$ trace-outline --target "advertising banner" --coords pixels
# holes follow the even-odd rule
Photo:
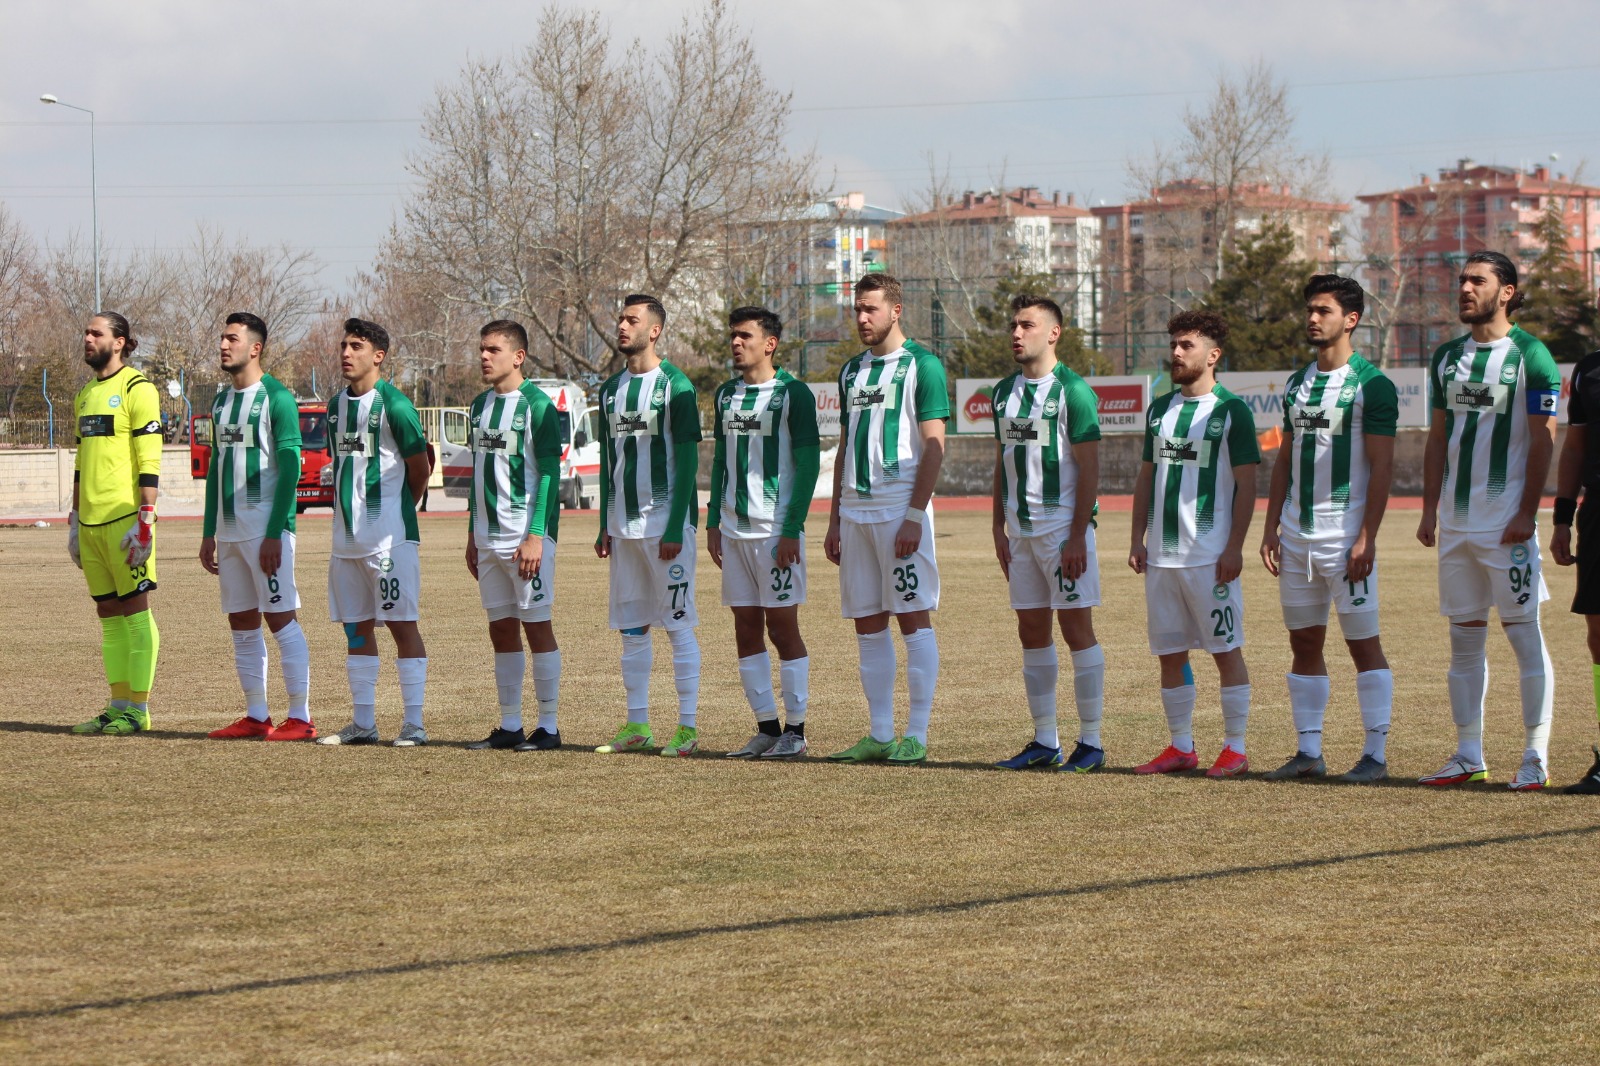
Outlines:
[[[1283,423],[1283,392],[1291,372],[1281,371],[1249,371],[1245,372],[1223,372],[1216,375],[1220,385],[1237,395],[1251,408],[1258,431]],[[1398,425],[1403,428],[1424,427],[1429,424],[1429,402],[1425,370],[1421,368],[1394,368],[1385,372],[1396,387],[1399,410]]]
[[[1085,379],[1098,396],[1101,433],[1112,432],[1143,431],[1143,413],[1149,402],[1149,379],[1141,375],[1125,376],[1092,376]],[[992,392],[999,379],[958,379],[956,383],[956,411],[952,431],[959,433],[994,435]]]
[[[840,417],[839,388],[837,382],[810,383],[809,387],[813,392],[817,406],[817,420],[819,437],[837,436],[840,431]]]

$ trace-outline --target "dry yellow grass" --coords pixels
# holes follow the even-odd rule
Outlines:
[[[1492,639],[1488,753],[1498,784],[1437,793],[1409,784],[1452,750],[1432,557],[1409,539],[1415,516],[1394,513],[1383,541],[1385,631],[1398,682],[1389,787],[1135,778],[1124,770],[1165,743],[1139,584],[1121,562],[1128,518],[1110,514],[1101,527],[1105,603],[1097,622],[1109,661],[1106,742],[1117,771],[1083,779],[990,771],[1029,736],[1014,634],[981,513],[940,517],[942,671],[928,768],[753,765],[589,753],[621,720],[616,638],[604,629],[604,566],[589,553],[590,518],[564,521],[558,626],[566,666],[561,754],[465,752],[495,716],[490,653],[475,592],[460,560],[460,517],[424,519],[424,633],[430,649],[429,749],[409,751],[207,742],[203,732],[236,717],[241,705],[212,582],[194,561],[198,523],[164,523],[157,613],[163,637],[153,736],[116,739],[65,734],[99,705],[98,629],[59,530],[0,530],[7,710],[0,713],[6,874],[0,893],[0,1059],[13,1062],[488,1062],[542,1060],[1355,1061],[1594,1061],[1600,928],[1595,890],[1600,807],[1586,798],[1506,793],[1522,745],[1512,660],[1502,638]],[[818,753],[847,745],[865,729],[852,638],[817,536],[805,626],[813,661],[811,736]],[[1269,577],[1247,570],[1247,649],[1256,691],[1250,755],[1265,770],[1293,751],[1282,677],[1289,658]],[[1553,777],[1564,785],[1586,769],[1595,729],[1581,625],[1564,610],[1573,578],[1560,571],[1546,627],[1559,672]],[[702,560],[703,737],[720,754],[751,732],[713,567]],[[326,517],[302,528],[301,566],[319,726],[337,729],[347,718],[340,635],[325,615]],[[1361,741],[1348,660],[1333,654],[1334,697],[1326,736],[1331,767],[1353,764]],[[1202,752],[1221,741],[1214,670],[1199,663]],[[387,646],[379,726],[392,736],[400,710]],[[671,686],[664,640],[657,649],[657,722],[671,722]]]

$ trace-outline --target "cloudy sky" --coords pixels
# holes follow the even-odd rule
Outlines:
[[[948,0],[876,0],[872,3],[738,0],[737,13],[765,53],[768,78],[794,94],[793,145],[816,150],[837,191],[863,190],[871,202],[898,208],[926,184],[930,152],[960,185],[982,189],[1000,179],[1114,203],[1127,195],[1126,160],[1175,135],[1184,105],[1202,103],[1216,78],[1264,57],[1290,85],[1303,145],[1333,156],[1336,191],[1348,197],[1413,181],[1463,156],[1517,166],[1561,156],[1556,168],[1600,180],[1600,71],[1593,0],[1346,0],[1336,5],[1255,2]],[[502,56],[532,39],[541,7],[525,0],[342,0],[137,0],[5,0],[0,5],[0,201],[49,242],[89,228],[87,116],[36,102],[45,91],[97,112],[102,236],[108,248],[173,247],[204,221],[253,241],[311,247],[323,259],[331,285],[369,264],[408,187],[407,154],[417,148],[417,115],[466,59]],[[657,37],[696,5],[662,0],[592,0],[621,39]]]

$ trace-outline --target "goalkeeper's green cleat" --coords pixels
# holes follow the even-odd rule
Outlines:
[[[84,735],[101,733],[104,729],[120,711],[108,704],[97,717],[73,726],[71,730],[74,734]]]
[[[831,754],[826,757],[829,761],[856,763],[886,761],[896,749],[895,741],[877,741],[869,735],[863,737],[848,749]]]
[[[595,752],[604,754],[634,751],[645,751],[654,747],[653,735],[648,723],[627,723],[615,736],[610,743],[596,747]]]
[[[927,750],[925,744],[913,736],[908,735],[901,738],[895,746],[893,752],[888,755],[887,762],[898,765],[912,765],[924,763],[927,758]]]
[[[108,735],[127,735],[138,732],[148,732],[151,727],[150,711],[129,707],[115,714],[109,722],[103,727],[102,732]]]
[[[680,725],[667,745],[660,749],[660,755],[664,757],[684,757],[694,754],[698,748],[698,728]]]

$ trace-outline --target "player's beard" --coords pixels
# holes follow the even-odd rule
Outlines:
[[[649,344],[648,340],[643,339],[639,339],[625,343],[619,340],[618,345],[619,352],[625,356],[631,356],[636,355],[646,350]]]
[[[858,326],[858,337],[862,344],[869,348],[873,347],[881,343],[888,336],[888,328],[886,327],[880,331],[871,326]]]
[[[1170,376],[1173,382],[1179,386],[1183,386],[1197,382],[1204,372],[1204,366],[1192,369],[1185,364],[1175,363],[1171,365]]]
[[[1336,343],[1336,338],[1324,336],[1322,337],[1314,337],[1308,334],[1307,339],[1308,343],[1311,347],[1320,351],[1333,347]]]
[[[103,344],[97,344],[91,348],[85,348],[84,361],[89,367],[97,372],[103,370],[110,362],[115,349],[109,341]]]
[[[1489,304],[1487,310],[1474,312],[1463,308],[1458,310],[1458,318],[1461,323],[1470,326],[1484,325],[1495,320],[1499,311],[1498,302]]]

